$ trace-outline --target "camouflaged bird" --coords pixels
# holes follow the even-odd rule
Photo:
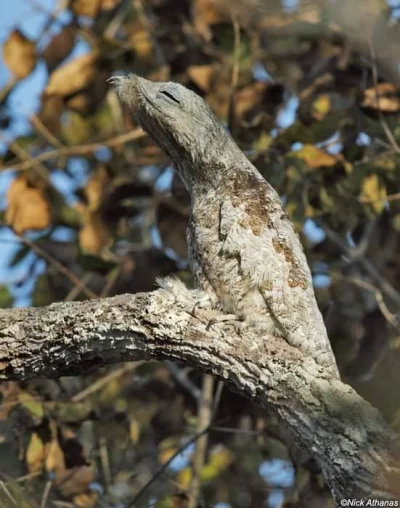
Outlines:
[[[198,286],[205,291],[213,303],[219,303],[225,313],[234,315],[266,334],[278,335],[329,370],[332,375],[338,376],[338,371],[322,317],[315,299],[310,271],[298,236],[284,209],[277,193],[250,162],[202,98],[182,85],[171,82],[153,82],[134,75],[111,78],[121,98],[131,109],[135,119],[158,145],[170,156],[191,197],[191,215],[187,232],[190,265]]]

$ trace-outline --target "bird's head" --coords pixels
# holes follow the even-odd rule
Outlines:
[[[224,167],[236,145],[210,108],[200,96],[180,84],[172,82],[154,82],[131,74],[125,77],[112,77],[109,81],[116,85],[120,97],[130,108],[134,118],[151,137],[172,159],[176,168],[190,192],[195,185],[207,184],[215,182],[219,167]]]

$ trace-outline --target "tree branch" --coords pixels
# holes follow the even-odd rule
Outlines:
[[[30,158],[22,162],[5,166],[0,168],[1,171],[9,170],[20,171],[24,171],[29,169],[46,161],[60,157],[85,155],[90,154],[104,147],[110,148],[124,144],[131,141],[143,138],[146,134],[140,129],[136,129],[106,140],[83,145],[67,146],[62,147],[42,153],[36,157]]]
[[[237,391],[270,410],[289,430],[298,444],[306,448],[319,464],[336,499],[363,498],[400,499],[400,447],[396,436],[379,413],[349,387],[338,380],[330,378],[325,369],[278,337],[259,337],[249,329],[241,327],[240,333],[231,322],[217,322],[207,331],[207,324],[218,313],[210,309],[197,310],[194,316],[192,310],[199,292],[189,290],[178,298],[164,290],[158,290],[153,292],[80,302],[55,304],[42,308],[12,309],[0,311],[0,380],[24,380],[38,376],[55,377],[87,372],[88,367],[148,358],[178,360],[221,378]]]

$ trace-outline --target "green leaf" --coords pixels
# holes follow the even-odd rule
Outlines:
[[[10,308],[12,305],[14,300],[12,296],[10,294],[8,288],[4,286],[0,286],[0,308]]]
[[[83,421],[87,419],[90,415],[92,408],[90,404],[85,402],[46,402],[44,406],[46,410],[50,415],[51,417],[60,422],[67,423],[78,423]]]
[[[19,401],[22,406],[29,414],[33,419],[41,421],[44,416],[44,410],[41,401],[36,400],[32,395],[26,392],[21,392],[19,395]]]

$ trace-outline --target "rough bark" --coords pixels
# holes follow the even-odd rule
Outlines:
[[[201,371],[211,373],[228,383],[232,388],[273,412],[288,429],[299,445],[305,447],[318,462],[337,501],[352,498],[400,499],[400,446],[397,438],[380,414],[358,395],[354,390],[337,379],[331,378],[325,369],[280,338],[258,336],[248,330],[237,328],[233,322],[217,322],[207,330],[208,321],[215,316],[215,311],[204,309],[192,313],[195,292],[187,292],[188,296],[177,299],[161,290],[148,293],[118,296],[112,298],[75,303],[54,304],[44,308],[0,310],[0,380],[22,380],[41,376],[52,377],[85,373],[90,366],[147,358],[178,360],[191,364]]]

